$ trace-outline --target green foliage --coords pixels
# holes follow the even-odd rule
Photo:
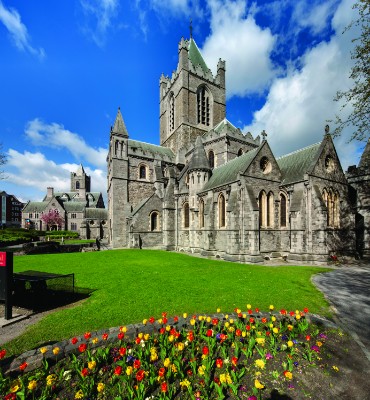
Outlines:
[[[353,26],[360,27],[361,31],[360,36],[351,40],[356,44],[354,49],[351,53],[351,57],[354,61],[354,65],[351,70],[350,78],[353,80],[353,86],[346,91],[338,91],[334,101],[344,101],[343,109],[349,104],[354,108],[345,121],[340,116],[336,116],[336,127],[333,133],[334,137],[340,135],[344,128],[349,127],[354,130],[351,139],[366,140],[369,138],[370,123],[370,31],[370,0],[359,0],[352,7],[358,10],[359,17],[355,20],[346,28],[345,32],[348,32]]]
[[[49,315],[33,326],[24,334],[10,343],[7,348],[13,352],[18,353],[44,342],[45,338],[56,341],[89,331],[138,322],[151,315],[158,317],[164,311],[171,315],[186,313],[214,313],[218,306],[223,310],[232,310],[248,303],[259,306],[262,310],[268,310],[270,304],[274,304],[276,308],[299,309],[307,306],[311,311],[325,315],[329,314],[328,304],[321,293],[313,285],[310,280],[313,274],[329,271],[323,268],[290,266],[270,267],[233,263],[193,257],[177,253],[151,250],[112,250],[97,252],[36,255],[31,257],[15,257],[14,262],[14,272],[33,270],[64,274],[75,273],[75,286],[92,290],[92,295],[84,302]]]
[[[50,237],[51,240],[65,238],[77,238],[79,237],[79,233],[74,231],[62,230],[55,230],[51,231],[44,232],[44,234],[49,237]]]
[[[38,239],[38,237],[43,235],[43,232],[38,231],[34,230],[29,230],[21,228],[8,228],[4,229],[0,229],[0,243],[8,244],[9,242],[22,243]]]

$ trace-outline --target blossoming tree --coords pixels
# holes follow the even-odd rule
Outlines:
[[[59,213],[59,211],[55,209],[52,209],[45,213],[41,216],[41,220],[47,225],[47,230],[51,230],[55,229],[60,230],[63,224],[64,225],[65,220],[64,219]]]

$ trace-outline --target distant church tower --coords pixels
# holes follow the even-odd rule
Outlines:
[[[173,72],[171,79],[162,75],[160,79],[160,145],[170,148],[175,154],[180,150],[184,151],[194,145],[197,137],[205,134],[224,119],[226,112],[225,61],[219,60],[217,67],[217,73],[215,78],[206,64],[195,42],[191,36],[190,40],[181,39],[179,46],[179,58],[177,70]]]
[[[82,165],[81,163],[76,172],[71,172],[71,192],[78,192],[82,190],[86,192],[90,192],[91,190],[91,177],[86,174]]]

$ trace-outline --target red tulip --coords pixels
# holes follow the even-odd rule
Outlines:
[[[136,375],[137,382],[138,381],[142,381],[144,379],[145,375],[145,371],[141,370],[139,370]]]
[[[121,366],[117,366],[114,371],[114,375],[121,375],[122,371],[122,367]]]
[[[81,353],[85,352],[87,348],[87,345],[84,343],[83,343],[79,345],[79,348],[78,348]]]
[[[20,370],[23,371],[27,368],[28,364],[25,362],[23,362],[19,367]]]

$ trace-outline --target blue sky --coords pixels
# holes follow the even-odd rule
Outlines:
[[[327,120],[333,119],[341,105],[332,100],[338,90],[346,90],[350,84],[352,38],[359,34],[354,29],[342,35],[343,30],[355,16],[351,0],[281,0],[277,1],[215,0],[95,0],[49,1],[0,0],[0,141],[8,158],[0,188],[24,201],[42,199],[48,186],[60,191],[69,190],[70,174],[81,162],[92,179],[92,190],[106,193],[106,158],[110,131],[119,105],[131,139],[159,144],[159,79],[161,74],[170,75],[176,68],[178,43],[182,37],[189,38],[189,19],[193,21],[193,36],[209,67],[214,71],[219,58],[226,60],[227,118],[235,125],[256,137],[264,128],[268,135],[267,140],[277,157],[321,140]],[[348,142],[350,131],[334,141],[344,169],[358,162],[364,143]]]

